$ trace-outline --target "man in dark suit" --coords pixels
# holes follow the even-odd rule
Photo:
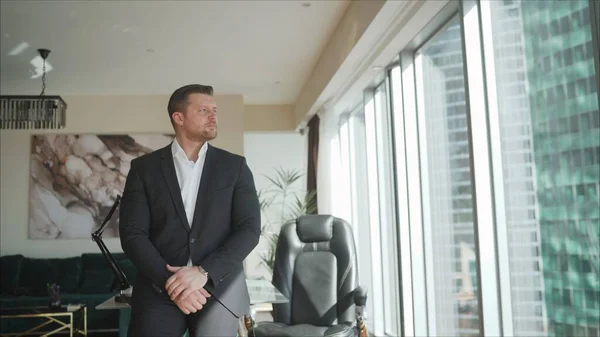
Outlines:
[[[120,213],[120,236],[123,249],[139,271],[133,289],[131,318],[129,328],[129,336],[182,336],[188,329],[191,336],[235,336],[239,318],[249,310],[249,298],[243,270],[243,261],[258,243],[260,234],[260,208],[252,174],[244,158],[209,145],[208,142],[217,136],[217,110],[212,87],[193,84],[177,89],[168,102],[168,112],[176,134],[175,140],[169,146],[132,160],[123,195]]]

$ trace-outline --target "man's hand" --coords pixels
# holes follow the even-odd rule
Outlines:
[[[207,301],[207,298],[211,296],[203,289],[201,290],[197,290],[192,292],[188,297],[184,299],[178,298],[174,301],[180,309],[184,314],[189,315],[190,313],[194,313],[201,310]]]
[[[167,269],[174,273],[166,282],[165,287],[172,301],[176,301],[178,298],[180,301],[184,300],[195,291],[199,291],[201,290],[208,295],[208,293],[203,289],[209,279],[201,272],[197,266],[173,267],[167,264]],[[210,296],[204,296],[209,298]]]

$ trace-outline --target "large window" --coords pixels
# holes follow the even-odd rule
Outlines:
[[[393,174],[392,133],[391,119],[389,108],[387,82],[382,84],[365,94],[364,105],[342,117],[339,136],[342,161],[347,164],[350,184],[351,200],[351,220],[356,240],[361,285],[366,287],[369,291],[367,307],[370,326],[378,335],[399,336],[399,318],[400,314],[398,268],[396,234],[394,178]]]
[[[376,336],[565,336],[600,337],[600,119],[598,85],[598,32],[588,0],[499,0],[493,1],[463,0],[450,2],[423,31],[419,30],[390,66],[385,79],[365,88],[363,105],[350,116],[342,131],[348,154],[353,215],[363,274],[370,273],[369,326]]]
[[[369,207],[369,219],[371,243],[370,260],[374,277],[372,295],[374,303],[373,309],[374,319],[374,331],[378,334],[397,335],[399,330],[398,319],[399,313],[398,264],[396,256],[396,246],[395,195],[393,188],[393,159],[391,147],[391,131],[387,86],[385,82],[372,90],[366,92],[364,115],[365,119],[367,172]]]
[[[382,257],[382,271],[384,324],[383,328],[386,335],[397,336],[399,329],[398,321],[399,311],[399,293],[397,247],[396,239],[397,235],[395,212],[395,199],[393,169],[392,134],[388,97],[388,86],[386,81],[376,88],[374,95],[375,111],[374,119],[377,161],[377,183],[379,204],[378,209],[380,221],[377,230],[381,233],[380,240],[380,253]]]
[[[503,181],[503,198],[505,223],[501,224],[507,232],[507,239],[512,300],[512,317],[514,334],[522,336],[598,336],[600,320],[599,218],[600,168],[600,126],[589,2],[585,0],[572,1],[552,0],[539,1],[490,1],[491,36],[486,36],[493,47],[492,62],[488,63],[488,72],[494,71],[497,98],[498,140]]]
[[[461,27],[457,17],[441,30],[415,53],[415,62],[421,167],[421,179],[423,198],[423,219],[426,253],[427,289],[430,320],[438,333],[455,336],[476,336],[480,335],[477,282],[477,260],[475,240],[471,170],[471,161],[465,92]]]
[[[365,119],[364,108],[361,106],[350,113],[342,122],[341,129],[348,129],[348,151],[351,200],[351,223],[353,227],[358,257],[357,258],[359,266],[359,280],[360,284],[368,289],[373,289],[373,282],[382,282],[374,274],[372,269],[373,265],[371,258],[371,249],[372,245],[369,214],[369,201],[367,161],[367,150]],[[367,306],[367,313],[369,317],[373,317],[374,298],[369,291]],[[342,152],[347,152],[343,150],[346,144],[341,144]]]

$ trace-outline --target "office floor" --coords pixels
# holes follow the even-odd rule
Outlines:
[[[273,319],[272,315],[270,311],[261,311],[256,313],[256,321],[258,322],[273,321]],[[118,336],[118,332],[89,332],[88,335],[90,337],[114,337]]]

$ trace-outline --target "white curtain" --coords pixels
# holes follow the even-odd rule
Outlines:
[[[348,167],[342,167],[342,160],[340,150],[340,142],[339,115],[332,109],[322,109],[318,114],[320,119],[319,132],[319,145],[317,175],[317,185],[318,207],[320,214],[330,214],[350,222],[350,191],[347,172]]]

